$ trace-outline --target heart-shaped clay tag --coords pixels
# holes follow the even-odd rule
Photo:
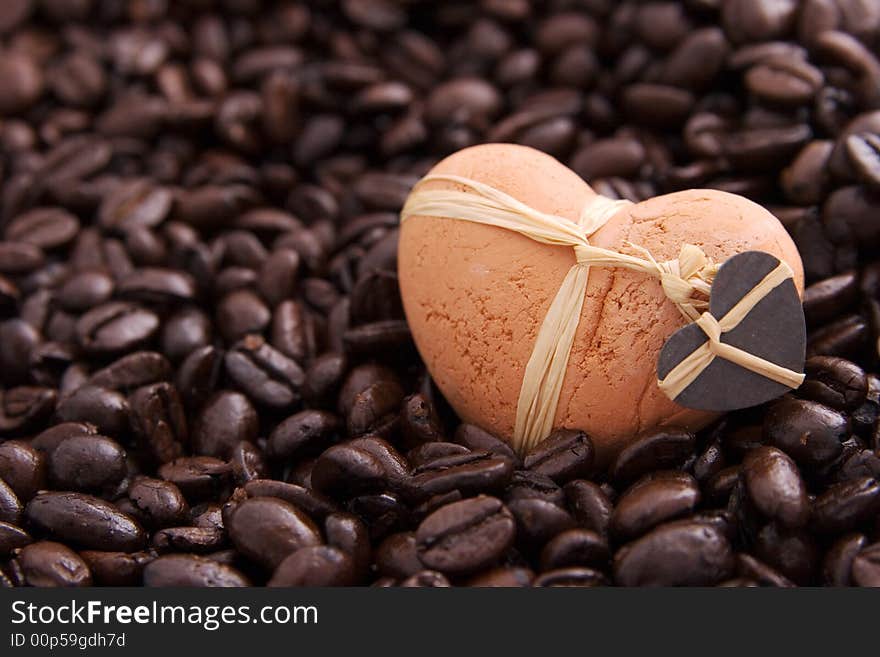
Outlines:
[[[795,372],[802,372],[805,358],[806,332],[802,303],[792,278],[788,278],[768,292],[734,328],[721,334],[721,342],[734,346],[755,356]],[[728,411],[757,405],[775,398],[789,391],[789,387],[723,358],[716,357],[691,383],[674,398],[677,403],[693,409],[715,411]],[[710,291],[709,313],[719,321],[749,292],[780,265],[780,261],[768,253],[760,251],[748,251],[729,258],[718,270]],[[661,381],[680,363],[709,340],[700,326],[694,323],[681,328],[666,341],[658,357],[657,374]]]

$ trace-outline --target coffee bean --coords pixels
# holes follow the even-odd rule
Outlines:
[[[816,467],[829,462],[841,453],[841,443],[849,432],[849,421],[844,415],[819,403],[789,398],[784,398],[770,407],[764,422],[764,437],[770,443],[788,454],[803,466]]]
[[[121,298],[153,305],[164,305],[181,304],[193,300],[196,295],[196,284],[192,277],[187,273],[175,270],[153,267],[144,267],[133,271],[124,277],[119,283],[116,294]]]
[[[588,587],[603,586],[607,584],[607,579],[601,572],[590,568],[574,567],[548,571],[536,577],[532,584],[535,587]]]
[[[184,446],[188,443],[188,433],[183,404],[176,388],[167,382],[140,387],[129,397],[130,419],[131,428],[137,439],[140,447],[157,463],[166,463],[182,455]]]
[[[195,456],[191,457],[181,457],[159,467],[158,473],[161,478],[176,485],[190,502],[199,501],[217,496],[228,484],[232,469],[229,464],[216,458],[207,456]]]
[[[143,581],[145,586],[152,587],[243,587],[251,585],[249,581],[244,575],[234,568],[197,555],[172,554],[159,557],[146,565],[143,570]]]
[[[80,557],[88,566],[95,584],[99,586],[137,586],[142,584],[144,567],[155,559],[155,555],[149,552],[138,552],[132,553],[89,550],[80,551]]]
[[[399,579],[404,579],[417,573],[424,568],[418,554],[416,538],[414,532],[401,532],[387,537],[378,547],[375,556],[377,567],[382,574]]]
[[[580,525],[595,532],[601,536],[607,536],[609,523],[613,508],[612,504],[605,492],[595,483],[583,480],[575,480],[565,485],[564,489],[567,500],[574,516]]]
[[[758,586],[762,586],[780,588],[790,588],[796,586],[791,581],[770,567],[750,555],[741,553],[737,555],[737,571],[742,578],[755,582]]]
[[[56,410],[57,417],[64,422],[87,422],[93,424],[100,432],[114,436],[122,435],[128,428],[128,420],[129,406],[125,397],[116,391],[98,386],[87,385],[79,388],[61,400]]]
[[[512,501],[518,499],[541,499],[561,507],[565,506],[565,495],[562,489],[553,480],[546,476],[533,471],[525,470],[519,470],[514,472],[505,490],[505,501]]]
[[[852,410],[863,404],[867,395],[867,381],[864,371],[852,362],[840,358],[821,356],[815,356],[805,362],[805,371],[808,377],[799,390],[799,395],[814,400],[841,411]]]
[[[27,502],[41,489],[46,488],[46,460],[43,454],[30,444],[23,441],[9,440],[0,444],[0,477],[22,502]]]
[[[38,587],[74,587],[91,586],[92,578],[89,568],[79,555],[64,545],[50,541],[41,541],[24,546],[18,556],[19,560],[27,585]]]
[[[146,537],[142,528],[130,518],[108,503],[98,498],[79,493],[40,492],[25,507],[25,518],[34,528],[55,538],[75,544],[87,549],[132,552],[143,547]]]
[[[558,430],[551,434],[530,451],[524,460],[525,467],[550,477],[560,484],[572,479],[587,475],[592,467],[594,450],[589,436],[582,432],[567,430]]]
[[[817,568],[819,556],[817,546],[811,536],[802,530],[786,530],[771,522],[758,532],[755,542],[755,552],[757,557],[797,584],[806,585],[813,581]]]
[[[395,381],[379,381],[356,395],[352,401],[347,423],[349,432],[353,435],[362,435],[368,433],[377,433],[381,435],[385,435],[391,432],[398,419],[396,414],[403,399],[403,391]]]
[[[842,536],[836,541],[828,551],[825,556],[822,569],[823,583],[829,586],[852,586],[851,572],[854,559],[867,544],[867,539],[863,534],[853,533]]]
[[[735,566],[733,553],[727,538],[714,527],[693,521],[683,520],[662,525],[617,552],[614,558],[614,577],[622,586],[710,585],[721,581],[732,574]]]
[[[807,522],[810,512],[809,502],[805,485],[793,460],[783,452],[773,447],[760,447],[748,453],[744,461],[742,473],[748,494],[759,511],[769,519],[777,521],[786,527],[801,527]]]
[[[0,522],[0,556],[5,558],[12,555],[14,551],[31,543],[32,539],[26,531],[16,525],[5,522]]]
[[[674,430],[662,430],[643,434],[638,437],[618,454],[611,467],[611,475],[616,482],[623,484],[631,482],[652,469],[674,468],[680,466],[693,450],[695,438],[691,433]]]
[[[473,425],[462,423],[457,429],[454,436],[454,441],[465,446],[474,451],[487,451],[504,458],[508,459],[510,462],[518,465],[520,460],[513,450],[506,443],[494,436]]]
[[[444,459],[448,457],[467,455],[472,451],[460,444],[438,441],[425,443],[413,449],[406,453],[406,461],[414,468],[419,468],[437,459]]]
[[[61,443],[48,457],[48,470],[50,481],[60,489],[88,492],[108,492],[113,490],[127,474],[126,457],[125,450],[114,440],[101,436],[74,436]]]
[[[451,573],[459,574],[484,568],[497,560],[513,541],[515,530],[513,515],[496,497],[480,496],[442,507],[427,517],[419,526],[416,532],[417,550],[420,559],[428,567]]]
[[[161,338],[162,352],[167,358],[173,361],[178,361],[189,355],[195,350],[210,344],[212,336],[212,328],[210,320],[204,312],[195,308],[185,308],[174,314],[165,321],[162,326]]]
[[[841,310],[845,310],[852,306],[858,297],[857,280],[854,272],[845,272],[810,285],[805,289],[803,298],[805,317],[810,325],[820,325],[834,318]]]
[[[252,441],[256,439],[258,428],[258,416],[248,398],[236,392],[222,391],[212,396],[205,405],[197,418],[193,433],[193,446],[198,453],[209,456],[223,457],[228,456],[236,445],[243,440]]]
[[[623,493],[614,508],[609,521],[609,528],[613,536],[618,540],[627,540],[640,536],[661,523],[690,514],[700,501],[700,492],[695,480],[689,475],[682,473],[666,472],[662,471],[639,480]]]
[[[315,490],[291,483],[267,479],[255,479],[245,483],[244,489],[250,497],[275,497],[283,500],[304,511],[311,517],[317,519],[322,519],[329,515],[338,511],[338,507],[330,498]]]
[[[0,479],[0,522],[4,522],[16,525],[19,524],[22,512],[22,505],[12,488],[7,484],[4,480]]]
[[[265,342],[260,335],[248,335],[229,350],[224,359],[226,372],[233,382],[252,398],[265,405],[274,408],[287,408],[301,400],[300,390],[305,380],[305,374],[298,364]]]
[[[228,529],[231,541],[244,556],[269,569],[276,569],[287,556],[301,548],[320,545],[321,541],[319,530],[303,512],[290,504],[279,499],[266,497],[258,497],[245,500],[233,511]]]
[[[176,386],[183,400],[190,406],[197,407],[207,400],[216,387],[222,365],[222,353],[213,346],[208,345],[194,350],[184,359],[179,368],[175,380]]]
[[[75,236],[79,228],[79,221],[75,216],[61,208],[47,207],[33,209],[16,217],[9,222],[4,230],[4,237],[13,242],[31,244],[45,250],[54,249],[68,244]]]
[[[832,485],[816,498],[813,511],[812,526],[818,531],[824,533],[841,533],[855,529],[860,524],[873,518],[880,510],[880,483],[872,478],[865,477]]]
[[[269,587],[312,586],[351,586],[354,582],[354,567],[351,557],[336,547],[321,545],[300,548],[285,558],[277,567],[268,583]]]
[[[268,325],[271,317],[269,309],[265,305],[255,294],[247,290],[238,290],[227,295],[218,303],[216,314],[216,322],[219,330],[227,342],[231,342],[249,333],[261,333]]]
[[[605,566],[610,556],[609,548],[606,540],[594,531],[575,528],[564,531],[558,534],[545,545],[541,552],[540,561],[542,570],[546,571],[562,568],[586,566],[601,568]]]
[[[475,587],[501,587],[505,588],[514,587],[530,587],[535,574],[527,568],[517,567],[498,567],[477,576],[468,581],[468,585]]]
[[[747,71],[744,80],[749,91],[768,103],[795,106],[805,104],[812,100],[824,82],[822,72],[801,59],[785,59],[768,59]]]
[[[509,502],[508,507],[516,519],[517,535],[527,547],[541,547],[558,534],[574,527],[575,523],[573,518],[567,511],[552,503],[536,498],[524,498]]]
[[[5,51],[0,69],[0,77],[3,81],[2,94],[3,99],[0,103],[0,114],[7,116],[16,114],[26,111],[39,99],[43,92],[44,81],[42,71],[32,57],[23,52]]]
[[[34,386],[21,386],[4,390],[0,389],[0,435],[23,432],[41,425],[55,410],[57,398],[57,393],[52,389]]]
[[[333,497],[346,497],[381,488],[386,480],[386,472],[381,461],[375,456],[363,448],[347,445],[337,445],[325,450],[317,460],[312,471],[311,483],[318,491]]]
[[[864,586],[877,587],[880,583],[880,549],[877,542],[863,549],[854,559],[852,566],[852,576],[854,583],[860,586]]]
[[[106,355],[133,351],[147,343],[159,328],[159,318],[152,312],[133,304],[121,302],[111,302],[96,307],[81,316],[76,325],[76,332],[79,345],[88,353]]]
[[[210,554],[223,548],[226,543],[226,535],[221,529],[201,527],[171,527],[161,529],[154,533],[150,546],[158,553],[177,552],[182,552],[200,554]]]
[[[180,490],[174,483],[167,481],[145,477],[139,477],[128,487],[128,497],[146,524],[152,528],[159,528],[182,524],[189,516],[190,507]]]

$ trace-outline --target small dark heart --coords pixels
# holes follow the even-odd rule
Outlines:
[[[793,280],[789,278],[768,293],[734,329],[722,334],[721,341],[796,372],[803,372],[806,341],[806,330],[802,304]],[[674,399],[680,405],[698,410],[727,411],[754,406],[778,397],[790,391],[788,387],[717,356],[691,384]],[[709,311],[719,321],[746,294],[781,262],[766,252],[750,251],[729,258],[718,270],[710,292]],[[658,358],[657,373],[661,381],[680,362],[708,340],[699,325],[690,324],[675,332],[665,343]]]

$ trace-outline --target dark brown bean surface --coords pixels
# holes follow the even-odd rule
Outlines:
[[[90,586],[92,582],[92,576],[88,566],[78,554],[61,543],[49,541],[39,541],[23,547],[17,558],[26,582],[29,586],[42,587],[75,587]]]
[[[868,0],[595,0],[446,2],[243,0],[174,3],[162,0],[9,0],[0,3],[0,545],[0,585],[23,585],[59,575],[20,558],[24,546],[58,541],[46,564],[73,563],[67,551],[78,551],[96,585],[263,585],[269,582],[408,586],[583,586],[668,583],[781,586],[876,584],[880,465],[880,265],[880,222],[880,11]],[[698,431],[644,425],[617,454],[600,449],[573,426],[551,432],[527,454],[516,454],[502,438],[457,417],[418,355],[404,314],[397,272],[399,212],[413,184],[447,154],[487,141],[528,145],[559,159],[605,196],[638,201],[696,187],[735,192],[768,209],[788,231],[803,261],[807,355],[805,383],[780,400],[730,413]],[[468,508],[487,494],[502,506],[472,527],[455,525],[448,509]],[[436,514],[445,519],[430,548],[416,537]],[[508,394],[484,364],[475,363],[492,395]],[[243,512],[263,504],[279,522],[273,527]],[[436,347],[467,352],[465,343]]]

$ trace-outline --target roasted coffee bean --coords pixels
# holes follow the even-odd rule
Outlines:
[[[594,531],[575,528],[563,531],[547,542],[541,552],[540,558],[541,570],[546,571],[562,568],[587,566],[601,568],[605,566],[611,554],[606,540]]]
[[[783,452],[773,447],[760,447],[748,453],[744,461],[742,473],[747,492],[758,510],[767,518],[778,522],[786,527],[796,528],[804,525],[808,520],[810,509],[806,487],[793,460]]]
[[[232,467],[233,477],[236,483],[240,485],[252,480],[260,479],[268,475],[268,467],[260,449],[255,445],[248,441],[243,441],[234,447],[228,461]]]
[[[585,433],[568,430],[558,430],[550,435],[529,452],[524,461],[525,467],[550,477],[561,484],[569,480],[587,475],[592,467],[593,457],[593,449],[591,440]]]
[[[142,584],[143,570],[155,557],[154,553],[146,552],[138,552],[132,553],[89,550],[80,551],[80,557],[88,566],[95,584],[99,586],[137,586]]]
[[[397,412],[403,400],[403,391],[395,381],[380,381],[370,386],[355,396],[348,413],[347,424],[349,433],[354,436],[362,435],[368,433],[377,433],[381,435],[386,435],[393,431],[399,420]]]
[[[188,442],[188,432],[183,404],[175,386],[169,383],[159,383],[138,388],[129,398],[130,424],[141,448],[157,463],[166,463],[182,455],[184,447]]]
[[[46,460],[43,454],[30,444],[23,441],[9,440],[0,444],[0,477],[15,493],[19,500],[26,502],[32,498],[39,490],[46,487]]]
[[[801,465],[808,467],[817,467],[829,462],[839,455],[842,450],[841,444],[848,434],[850,429],[848,417],[817,402],[785,398],[771,405],[766,415],[763,429],[765,438],[769,443],[785,452]]]
[[[151,547],[160,554],[172,551],[201,554],[207,554],[215,552],[223,548],[226,543],[226,535],[221,529],[200,527],[172,527],[162,529],[154,533],[151,542]]]
[[[611,467],[611,474],[615,482],[622,484],[630,483],[652,469],[666,469],[680,467],[693,451],[695,440],[694,435],[688,432],[672,430],[663,430],[644,434],[638,437],[618,454]]]
[[[3,479],[0,479],[0,522],[4,522],[16,525],[20,523],[22,511],[22,504],[13,490]]]
[[[268,326],[271,318],[270,311],[260,299],[254,293],[247,290],[237,290],[226,295],[218,304],[216,314],[216,323],[219,331],[227,342],[231,342],[250,333],[259,334]]]
[[[182,457],[161,466],[158,471],[159,477],[176,485],[190,502],[213,498],[228,485],[231,476],[232,466],[217,458],[206,456],[194,456],[192,457]]]
[[[760,586],[780,588],[789,588],[795,586],[790,580],[765,564],[750,555],[741,553],[737,555],[737,571],[742,578],[746,578],[757,583]]]
[[[174,483],[167,481],[145,477],[138,477],[128,488],[128,497],[140,517],[149,528],[160,528],[183,524],[189,516],[190,507],[180,490]]]
[[[861,180],[867,185],[880,190],[880,135],[869,133],[861,133],[848,136],[845,142],[847,154],[850,162]]]
[[[437,459],[442,459],[455,456],[462,456],[471,452],[468,448],[458,444],[439,441],[434,442],[428,442],[412,449],[406,453],[406,461],[414,468],[419,468]]]
[[[594,587],[607,585],[607,580],[602,572],[590,568],[576,567],[571,567],[547,571],[536,577],[532,584],[535,587]]]
[[[195,350],[210,344],[212,337],[212,328],[210,320],[206,314],[197,308],[185,308],[172,315],[163,323],[160,342],[163,354],[173,361],[179,361],[189,355]]]
[[[507,459],[515,465],[519,465],[520,459],[510,447],[509,445],[492,435],[473,425],[462,423],[456,430],[454,437],[454,441],[474,451],[487,451],[499,456]]]
[[[57,302],[65,310],[72,312],[84,312],[109,300],[114,292],[115,286],[113,279],[109,274],[98,271],[85,271],[72,276],[61,288],[57,296]]]
[[[95,308],[81,316],[76,325],[78,343],[87,353],[106,355],[132,351],[148,342],[158,330],[160,320],[154,313],[133,304],[121,302],[110,302]]]
[[[466,496],[479,491],[493,492],[502,490],[509,481],[513,471],[513,464],[505,458],[495,456],[488,452],[471,452],[463,455],[457,455],[436,459],[415,469],[410,484],[418,496],[442,494],[456,489]]]
[[[338,508],[332,500],[317,491],[300,486],[296,484],[266,479],[254,479],[244,484],[244,489],[250,497],[277,497],[301,509],[313,518],[320,519],[338,511]]]
[[[579,524],[586,528],[594,531],[602,536],[607,536],[609,523],[613,508],[612,503],[599,485],[585,480],[575,480],[565,485],[564,490],[569,507]]]
[[[27,585],[38,587],[75,587],[90,586],[92,582],[92,577],[88,566],[78,554],[63,544],[50,541],[41,541],[24,546],[18,556],[18,560],[25,578]]]
[[[864,371],[855,364],[845,359],[827,356],[814,356],[805,362],[805,371],[807,378],[798,390],[799,396],[819,402],[841,411],[853,410],[865,401],[867,394],[867,381]]]
[[[509,510],[495,497],[479,496],[442,507],[427,517],[419,526],[416,532],[417,551],[420,559],[428,568],[435,568],[441,572],[459,574],[476,571],[494,563],[512,543],[515,532],[515,521]]]
[[[52,414],[56,407],[57,393],[49,388],[33,386],[21,386],[13,388],[0,389],[0,435],[15,433],[19,433],[33,429],[38,426]]]
[[[305,379],[304,372],[297,363],[269,345],[260,335],[248,335],[227,352],[224,359],[226,373],[237,386],[258,402],[272,408],[287,408],[300,401],[301,397],[300,391]]]
[[[864,477],[855,480],[833,484],[815,499],[812,517],[812,525],[819,533],[841,533],[855,529],[862,523],[874,518],[880,511],[880,483],[872,478]]]
[[[63,441],[49,456],[47,460],[49,478],[53,485],[61,489],[88,492],[109,492],[114,490],[127,474],[126,455],[125,451],[115,440],[102,436],[76,436]]]
[[[661,525],[636,541],[618,550],[614,558],[614,578],[622,586],[646,586],[709,585],[720,582],[731,575],[735,567],[735,559],[728,539],[714,527],[702,523],[684,520]]]
[[[574,527],[575,521],[567,511],[552,503],[536,498],[525,498],[511,501],[507,506],[516,518],[517,536],[526,547],[541,547],[548,541],[560,533]]]
[[[301,391],[305,400],[312,405],[324,408],[331,408],[341,385],[347,364],[345,357],[341,354],[329,352],[316,357],[305,371],[305,379]]]
[[[169,305],[186,303],[193,300],[196,294],[196,284],[192,277],[187,273],[169,269],[144,267],[133,271],[121,279],[117,287],[117,296],[126,299],[150,305]]]
[[[279,499],[266,497],[258,497],[245,500],[234,509],[228,528],[229,536],[235,546],[244,556],[269,569],[276,569],[286,556],[300,548],[319,545],[322,541],[318,528],[303,512],[290,504]]]
[[[525,499],[530,498],[541,499],[561,507],[565,505],[565,495],[562,489],[553,480],[546,476],[530,470],[516,470],[513,474],[505,490],[505,500],[509,502],[518,499]]]
[[[26,531],[16,525],[0,521],[0,557],[6,558],[12,555],[14,551],[32,542],[32,539]]]
[[[617,541],[624,541],[640,536],[661,523],[690,514],[700,501],[700,492],[695,480],[689,475],[682,473],[661,471],[648,476],[638,481],[620,496],[609,519],[609,528],[612,535]]]
[[[55,249],[69,243],[75,236],[79,228],[79,222],[75,216],[61,208],[48,207],[33,209],[14,218],[6,226],[4,230],[5,238],[14,242],[30,244],[37,246],[45,250]]]
[[[315,463],[311,477],[311,484],[317,490],[333,497],[348,497],[372,490],[379,490],[386,481],[386,470],[379,458],[363,448],[344,444],[331,447],[322,453]]]
[[[159,353],[150,351],[138,351],[115,360],[109,365],[94,372],[89,380],[89,384],[126,392],[151,384],[166,380],[172,375],[172,368],[167,359]]]
[[[439,572],[428,570],[424,570],[404,580],[399,585],[404,588],[426,588],[449,587],[452,585],[444,574]]]
[[[145,544],[146,534],[139,525],[112,505],[98,498],[79,493],[40,492],[25,507],[25,520],[37,530],[55,538],[89,549],[130,552],[140,549]]]
[[[421,394],[417,394],[404,399],[401,414],[401,433],[407,445],[415,446],[443,440],[443,433],[439,418],[433,404]]]
[[[214,347],[208,345],[192,351],[181,364],[175,379],[175,384],[183,399],[189,406],[198,407],[209,397],[216,387],[222,365],[222,353]]]
[[[852,566],[852,577],[855,584],[862,586],[876,587],[880,586],[880,544],[875,543],[863,549],[854,559]]]
[[[400,579],[404,579],[413,575],[422,570],[424,567],[418,555],[416,538],[414,532],[401,532],[387,537],[378,547],[375,556],[378,571],[384,575]]]
[[[375,540],[380,540],[392,532],[400,531],[412,525],[413,514],[410,510],[396,494],[388,492],[384,493],[360,495],[349,502],[348,507],[351,512],[362,519],[369,527],[371,537]]]
[[[250,581],[241,573],[232,567],[201,556],[185,554],[173,554],[160,557],[145,565],[143,571],[143,584],[149,587],[244,587],[250,585]]]
[[[802,585],[810,584],[814,579],[817,569],[819,557],[818,549],[812,537],[801,529],[795,530],[785,530],[773,522],[760,529],[755,541],[755,553],[757,557],[797,584]]]
[[[57,417],[64,422],[87,422],[93,424],[100,432],[114,436],[122,435],[128,428],[129,405],[125,397],[114,390],[97,386],[87,385],[79,388],[61,400],[56,410]]]
[[[268,583],[269,587],[313,586],[350,586],[355,582],[354,567],[351,557],[336,547],[321,545],[300,548],[285,558],[277,567]]]
[[[352,564],[355,583],[362,581],[368,572],[372,561],[370,541],[368,530],[365,524],[356,516],[346,513],[333,513],[324,518],[323,531],[327,545],[337,548],[350,557]]]
[[[854,559],[867,544],[867,538],[862,534],[854,533],[845,535],[838,539],[827,552],[824,559],[822,569],[822,577],[824,585],[840,587],[853,585],[851,573]]]
[[[519,567],[499,567],[481,574],[469,580],[468,585],[475,587],[502,587],[506,588],[519,587],[530,587],[534,578],[534,573],[527,568]]]
[[[258,430],[258,416],[248,398],[238,393],[229,391],[222,391],[215,394],[205,405],[196,420],[192,437],[194,449],[200,454],[209,456],[224,457],[228,456],[234,447],[243,440],[252,441],[256,439]]]

